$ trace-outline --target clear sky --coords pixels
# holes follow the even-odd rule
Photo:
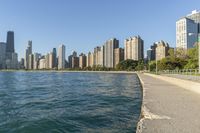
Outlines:
[[[58,47],[61,43],[66,45],[66,51],[68,56],[72,50],[76,50],[78,53],[82,52],[87,53],[88,51],[92,51],[95,46],[101,45],[108,39],[115,37],[120,40],[120,46],[124,48],[124,39],[125,39],[131,36],[140,35],[143,39],[145,43],[145,52],[153,42],[161,40],[167,41],[171,46],[175,47],[175,23],[177,19],[188,14],[195,9],[200,10],[200,0],[0,0],[0,41],[6,41],[6,32],[12,29],[15,33],[15,49],[20,58],[24,57],[24,53],[28,40],[33,40],[33,52],[38,52],[44,54],[52,50],[53,47]]]

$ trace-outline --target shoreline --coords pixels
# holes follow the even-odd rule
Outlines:
[[[142,102],[140,112],[140,116],[138,120],[138,122],[136,126],[136,133],[142,133],[142,129],[143,121],[145,118],[145,114],[144,110],[145,112],[144,107],[145,109],[144,100],[144,94],[145,96],[144,87],[144,83],[138,73],[137,74],[137,75],[141,85],[141,89],[142,93],[140,94],[142,94],[141,99],[142,97]]]
[[[121,74],[134,74],[138,72],[132,71],[85,71],[71,70],[0,70],[0,72],[50,72],[65,73],[113,73],[113,74],[115,73],[118,74],[116,73]]]

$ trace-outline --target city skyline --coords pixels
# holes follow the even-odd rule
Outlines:
[[[182,16],[189,13],[193,10],[198,9],[196,6],[200,2],[198,1],[183,2],[177,5],[178,1],[173,1],[163,2],[157,1],[152,4],[149,2],[150,5],[144,3],[144,1],[140,2],[135,2],[127,0],[126,2],[122,1],[109,2],[105,1],[93,2],[89,0],[83,2],[79,1],[61,1],[56,4],[52,1],[48,3],[44,2],[34,1],[28,2],[24,1],[14,4],[15,2],[9,0],[1,2],[2,6],[0,17],[4,20],[0,24],[0,42],[6,42],[6,32],[10,30],[15,31],[15,50],[19,55],[19,59],[24,57],[24,48],[26,47],[28,39],[33,41],[33,52],[45,53],[49,52],[53,48],[61,44],[66,44],[66,56],[70,55],[71,51],[75,50],[79,53],[86,53],[95,47],[103,44],[104,41],[114,37],[118,39],[121,48],[125,39],[134,35],[140,35],[144,40],[145,45],[144,50],[145,52],[155,41],[163,39],[168,42],[173,47],[175,47],[175,22]],[[138,10],[139,6],[134,8],[133,4],[141,5],[142,9]],[[166,8],[159,10],[161,5],[165,5]],[[181,7],[187,4],[187,8]],[[48,11],[42,11],[43,7]],[[7,9],[12,8],[12,11]],[[116,6],[112,6],[113,3]]]

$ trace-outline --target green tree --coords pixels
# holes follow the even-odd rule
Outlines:
[[[183,69],[184,67],[187,63],[187,61],[181,58],[175,58],[167,57],[165,58],[161,59],[163,60],[158,61],[158,70],[170,70],[179,69]]]
[[[138,71],[144,70],[145,66],[145,65],[143,60],[139,60],[135,69]]]
[[[170,48],[168,52],[169,56],[168,56],[171,60],[175,60],[176,56],[175,57],[175,52],[173,48]]]
[[[148,63],[150,71],[156,71],[156,61],[151,61]]]
[[[175,57],[178,58],[185,58],[183,59],[187,58],[187,50],[186,50],[183,48],[177,48],[175,52]]]
[[[137,64],[138,66],[138,61],[133,60],[129,59],[127,60],[122,61],[116,66],[116,70],[128,70],[126,71],[136,70]]]
[[[197,44],[194,48],[190,48],[187,52],[187,58],[188,62],[185,66],[184,68],[187,69],[194,69],[198,68],[198,48]]]

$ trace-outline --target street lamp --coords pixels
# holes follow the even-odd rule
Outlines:
[[[199,75],[200,73],[200,34],[198,34],[198,38],[197,42],[199,50]]]
[[[156,58],[156,74],[158,74],[158,62]]]
[[[150,71],[150,60],[148,64],[149,66],[149,73]]]
[[[198,52],[199,58],[198,63],[199,61],[199,75],[200,73],[200,34],[196,33],[191,33],[187,34],[190,36],[195,35],[197,35],[197,45],[199,49]]]

